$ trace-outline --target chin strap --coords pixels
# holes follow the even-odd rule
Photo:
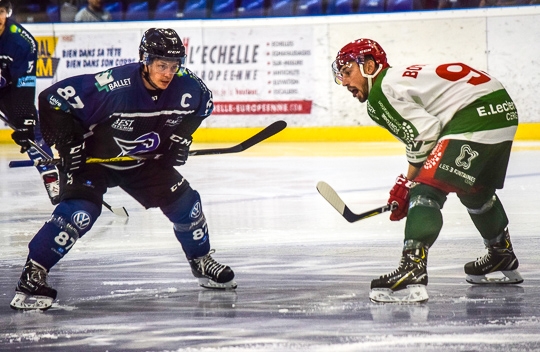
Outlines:
[[[146,69],[145,71],[145,68],[147,68],[145,64],[143,64],[142,69],[143,78],[154,88],[159,91],[163,90],[160,88],[150,79],[148,70]]]
[[[368,81],[368,95],[372,87],[372,82],[374,77],[378,75],[381,71],[383,67],[383,65],[377,65],[379,66],[375,72],[373,74],[369,75],[364,72],[364,69],[362,64],[359,64],[359,66],[362,76],[366,78]]]

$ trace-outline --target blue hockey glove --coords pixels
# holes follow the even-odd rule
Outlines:
[[[180,166],[185,164],[188,158],[189,153],[189,149],[192,142],[192,136],[184,137],[180,136],[176,134],[172,134],[170,138],[170,143],[168,149],[165,153],[162,158],[162,165],[167,166]]]
[[[64,145],[58,146],[56,147],[58,151],[61,160],[61,164],[57,167],[65,173],[69,173],[80,172],[84,167],[86,163],[86,156],[85,143],[83,138],[77,138],[71,142]]]

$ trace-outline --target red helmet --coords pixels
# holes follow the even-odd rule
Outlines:
[[[367,55],[371,55],[377,64],[382,66],[382,69],[389,67],[387,60],[386,54],[382,47],[376,42],[370,39],[361,38],[351,42],[344,46],[338,53],[335,60],[332,65],[332,67],[336,80],[336,82],[341,81],[340,76],[340,71],[343,66],[349,62],[354,61],[358,63],[359,65],[364,63],[364,57]]]

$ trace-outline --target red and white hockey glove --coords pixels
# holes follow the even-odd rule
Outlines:
[[[402,219],[407,216],[409,205],[409,192],[412,182],[403,175],[397,176],[396,182],[390,192],[390,196],[388,200],[388,204],[395,202],[398,204],[398,207],[391,212],[390,219],[392,221],[398,221]]]

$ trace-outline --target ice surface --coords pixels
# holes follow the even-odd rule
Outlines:
[[[356,213],[383,205],[396,176],[407,169],[400,144],[281,144],[268,142],[240,154],[191,157],[186,166],[179,169],[201,195],[216,259],[236,270],[237,291],[210,291],[198,287],[167,219],[156,209],[146,211],[119,189],[111,189],[104,199],[114,207],[125,206],[131,217],[126,221],[105,209],[92,230],[79,240],[68,256],[51,270],[49,283],[59,291],[57,303],[47,312],[15,312],[8,307],[27,254],[27,244],[53,210],[35,169],[8,169],[8,161],[23,158],[14,145],[0,145],[0,351],[321,351],[540,351],[540,232],[537,199],[540,187],[540,143],[519,143],[515,145],[504,190],[498,193],[510,218],[510,232],[525,282],[517,286],[472,286],[466,283],[462,265],[484,254],[483,242],[454,194],[450,196],[443,210],[445,224],[437,243],[431,248],[428,266],[430,301],[421,305],[379,305],[368,302],[369,281],[396,268],[400,257],[404,222],[390,222],[386,213],[350,225],[315,191],[317,181],[329,182]]]

